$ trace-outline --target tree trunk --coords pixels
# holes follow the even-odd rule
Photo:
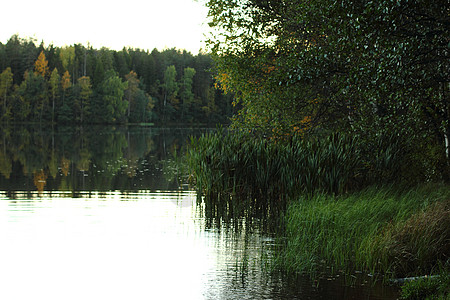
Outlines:
[[[444,134],[445,148],[445,152],[447,160],[447,162],[450,162],[450,130],[447,130]]]
[[[55,102],[55,97],[53,94],[52,105],[52,125],[54,121]]]

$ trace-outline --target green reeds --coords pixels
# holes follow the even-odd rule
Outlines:
[[[393,188],[370,188],[348,196],[334,196],[319,194],[308,200],[301,198],[290,205],[286,215],[286,242],[277,259],[278,265],[284,269],[302,273],[321,270],[328,267],[348,273],[355,271],[365,271],[373,274],[378,273],[391,276],[425,275],[440,263],[444,263],[449,259],[450,227],[449,209],[450,187],[433,185],[432,189],[424,187],[406,192],[400,192]]]
[[[311,194],[316,191],[331,193],[341,193],[351,186],[356,177],[358,167],[360,163],[358,150],[354,139],[338,135],[332,135],[328,137],[305,140],[299,137],[293,137],[290,141],[276,142],[262,138],[256,138],[247,133],[239,132],[227,133],[220,129],[217,133],[204,135],[197,139],[192,139],[188,157],[191,176],[199,190],[208,195],[226,194],[235,197],[245,197],[275,200],[285,199],[301,193]]]

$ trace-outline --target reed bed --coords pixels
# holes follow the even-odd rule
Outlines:
[[[348,190],[362,182],[363,169],[367,167],[367,163],[361,159],[360,152],[356,139],[335,134],[326,137],[305,139],[293,136],[290,140],[276,142],[263,138],[256,138],[249,133],[239,132],[227,133],[224,129],[217,132],[206,134],[200,137],[191,139],[191,146],[188,152],[188,160],[191,178],[200,192],[207,196],[220,194],[238,198],[257,198],[261,201],[267,200],[271,201],[287,199],[299,194],[311,194],[317,191],[338,194]]]
[[[336,134],[325,136],[311,136],[307,138],[300,136],[293,136],[285,140],[275,140],[255,136],[248,132],[242,131],[229,132],[219,127],[217,132],[205,134],[198,138],[192,138],[187,155],[190,177],[200,192],[207,196],[228,195],[234,198],[256,198],[262,201],[284,200],[303,194],[311,195],[316,192],[339,194],[357,189],[375,183],[394,182],[401,179],[400,169],[404,166],[403,160],[405,156],[401,140],[381,136],[369,145],[353,137]]]
[[[310,199],[301,199],[290,204],[286,216],[286,243],[279,253],[277,261],[280,267],[295,272],[308,273],[326,270],[333,272],[341,271],[348,274],[358,270],[374,274],[383,274],[385,278],[413,276],[430,274],[436,266],[450,263],[450,186],[441,185],[428,185],[402,193],[398,188],[386,187],[380,188],[372,187],[351,195],[343,196],[334,196],[319,194]]]

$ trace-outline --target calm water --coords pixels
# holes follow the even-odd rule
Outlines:
[[[184,129],[124,128],[97,127],[93,128],[62,128],[55,130],[19,127],[10,129],[3,129],[0,144],[0,299],[261,299],[396,299],[396,291],[390,288],[361,286],[349,287],[336,278],[324,278],[315,283],[306,277],[294,278],[280,274],[270,274],[264,267],[274,254],[275,239],[273,227],[256,215],[244,217],[224,215],[197,199],[197,195],[184,184],[181,167],[177,162],[178,153],[182,153],[187,137],[200,131]]]

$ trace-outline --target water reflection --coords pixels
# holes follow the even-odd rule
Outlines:
[[[46,129],[17,127],[2,129],[0,139],[0,273],[0,299],[259,299],[396,299],[392,290],[358,288],[346,288],[340,283],[324,279],[319,285],[308,278],[297,278],[269,272],[267,265],[274,255],[277,231],[280,227],[278,214],[283,209],[227,200],[203,199],[189,189],[182,179],[183,171],[177,161],[189,135],[200,134],[201,130],[147,128],[103,127]]]
[[[44,195],[39,199],[4,200],[0,202],[0,236],[2,240],[0,254],[2,288],[0,292],[0,299],[40,299],[43,295],[47,299],[181,299],[194,286],[190,299],[201,299],[203,291],[203,274],[207,273],[209,266],[203,261],[208,251],[202,238],[201,221],[191,218],[192,209],[179,210],[169,199],[178,195],[166,194],[138,193],[123,198],[120,192],[104,193],[101,197],[88,195],[77,198]],[[186,194],[189,198],[196,195]],[[174,283],[179,288],[173,289]]]
[[[268,281],[261,269],[263,253],[270,251],[266,238],[256,232],[251,235],[239,235],[232,231],[205,230],[205,219],[200,214],[195,202],[196,196],[194,192],[174,192],[156,193],[147,191],[124,194],[120,192],[94,193],[80,193],[78,198],[70,197],[69,193],[45,193],[28,200],[25,194],[14,200],[5,199],[4,193],[0,202],[0,237],[2,246],[0,250],[0,278],[3,287],[0,291],[0,299],[35,299],[45,295],[45,299],[261,299]],[[184,201],[191,202],[192,206],[178,205]]]
[[[0,189],[11,192],[10,197],[14,197],[14,191],[74,191],[91,191],[156,189],[163,190],[178,189],[180,184],[177,177],[180,173],[179,166],[176,162],[177,154],[181,152],[189,135],[199,134],[201,130],[187,129],[168,129],[133,127],[103,127],[99,126],[85,127],[63,127],[48,129],[21,126],[16,128],[3,128],[0,132]]]

